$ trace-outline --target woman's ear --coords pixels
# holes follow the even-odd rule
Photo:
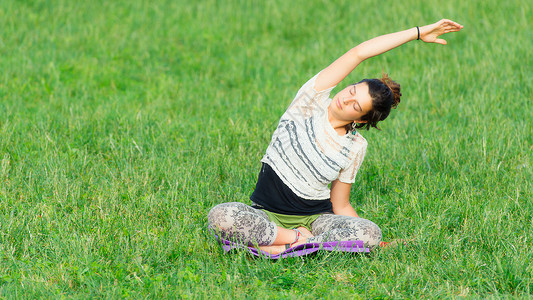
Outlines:
[[[368,122],[367,120],[356,120],[353,122],[360,124],[364,124]]]

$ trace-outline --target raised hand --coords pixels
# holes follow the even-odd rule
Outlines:
[[[464,27],[457,23],[447,19],[443,19],[435,23],[420,27],[420,39],[425,42],[430,43],[436,43],[445,45],[447,44],[446,40],[438,38],[440,35],[451,32],[456,32],[462,29]]]

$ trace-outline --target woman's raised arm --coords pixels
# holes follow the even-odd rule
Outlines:
[[[417,28],[417,27],[376,37],[362,43],[351,49],[323,70],[316,79],[314,90],[321,91],[336,85],[340,82],[358,66],[363,61],[374,56],[381,54],[408,42],[420,38],[423,42],[433,43],[446,44],[445,40],[438,38],[442,34],[459,31],[463,26],[450,20],[443,19],[438,22]]]

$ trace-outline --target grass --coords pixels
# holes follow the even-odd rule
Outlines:
[[[532,6],[528,1],[408,1],[360,2],[328,1],[195,1],[5,1],[0,2],[0,295],[7,298],[122,298],[338,298],[384,298],[531,297],[533,286],[533,183],[531,36]],[[242,253],[225,255],[206,230],[206,214],[213,205],[231,200],[249,203],[262,157],[277,122],[300,85],[351,47],[374,36],[439,20],[444,16],[465,25],[463,32],[447,36],[449,46],[431,45],[414,42],[365,62],[335,90],[366,77],[374,77],[385,71],[402,84],[402,105],[381,125],[382,131],[364,132],[370,148],[352,190],[351,200],[360,215],[381,225],[385,240],[416,237],[416,244],[362,256],[322,254],[303,259],[287,259],[275,262],[252,258]]]

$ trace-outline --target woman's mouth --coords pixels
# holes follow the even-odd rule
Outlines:
[[[338,97],[336,101],[338,108],[342,110],[342,106],[341,106],[339,98]]]

